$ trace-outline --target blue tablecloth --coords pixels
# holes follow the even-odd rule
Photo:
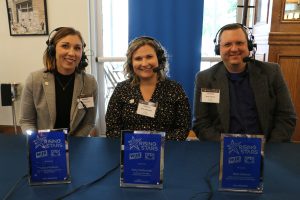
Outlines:
[[[167,141],[165,148],[164,188],[162,190],[152,189],[120,188],[120,168],[114,171],[102,180],[91,186],[77,192],[65,199],[84,199],[133,200],[137,199],[148,200],[197,200],[205,199],[228,200],[240,199],[247,200],[284,200],[282,199],[293,200],[300,199],[300,144],[285,143],[277,144],[266,144],[264,167],[264,194],[259,194],[224,192],[218,192],[218,185],[220,147],[219,143],[205,142],[183,142]],[[91,182],[119,164],[120,153],[120,144],[118,140],[112,140],[104,138],[78,138],[70,137],[70,166],[72,183],[68,184],[36,186],[29,186],[27,179],[22,179],[15,189],[9,199],[33,200],[34,199],[56,199],[84,184]],[[26,136],[9,136],[0,134],[0,157],[1,161],[0,170],[0,199],[4,198],[14,184],[23,176],[28,172]]]

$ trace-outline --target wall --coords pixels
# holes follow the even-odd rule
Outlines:
[[[0,78],[0,83],[20,82],[22,87],[29,72],[43,68],[42,59],[43,53],[46,47],[45,43],[49,36],[10,36],[9,29],[7,12],[6,1],[2,0],[0,2]],[[49,32],[54,29],[61,26],[69,26],[73,27],[81,32],[87,44],[87,50],[89,47],[89,11],[88,13],[89,5],[89,1],[83,0],[47,0],[47,4],[48,26]],[[6,107],[0,106],[0,125],[12,125],[12,111],[10,106]],[[17,122],[19,118],[19,108],[20,98],[16,103]],[[91,69],[87,69],[88,73]]]
[[[300,113],[300,20],[284,20],[284,1],[273,1],[272,16],[271,31],[269,35],[269,61],[279,63],[284,76],[291,94],[292,100],[293,101],[298,119],[296,125],[295,131],[292,140],[299,142],[300,140],[300,123],[299,119]]]

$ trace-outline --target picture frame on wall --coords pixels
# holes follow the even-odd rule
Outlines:
[[[46,0],[6,0],[9,27],[11,36],[21,36],[42,35],[48,35],[48,31],[47,12]]]

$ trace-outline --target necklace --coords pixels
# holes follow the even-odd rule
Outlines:
[[[74,77],[73,75],[70,79],[69,77],[69,79],[64,85],[59,78],[57,77],[59,76],[55,76],[56,79],[58,83],[62,89],[64,91],[65,91],[72,81]]]

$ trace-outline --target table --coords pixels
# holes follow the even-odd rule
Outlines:
[[[189,142],[185,142],[167,141],[165,147],[164,190],[153,189],[119,188],[120,167],[102,180],[93,185],[75,193],[64,199],[78,199],[133,200],[137,199],[148,200],[189,200],[202,199],[227,200],[241,199],[246,200],[250,199],[261,200],[281,200],[285,199],[292,200],[300,199],[300,144],[286,143],[266,144],[264,179],[264,193],[260,194],[221,192],[218,191],[219,158],[220,144],[212,142],[201,142],[197,141]],[[67,184],[36,186],[29,186],[27,179],[22,179],[16,187],[9,199],[20,199],[25,200],[44,199],[48,200],[56,199],[71,191],[81,185],[91,182],[101,176],[114,167],[119,164],[119,154],[120,144],[118,140],[102,138],[80,137],[70,137],[70,166],[72,183]],[[13,136],[0,134],[0,157],[1,161],[0,170],[0,199],[3,199],[10,189],[28,170],[26,143],[26,136]]]

